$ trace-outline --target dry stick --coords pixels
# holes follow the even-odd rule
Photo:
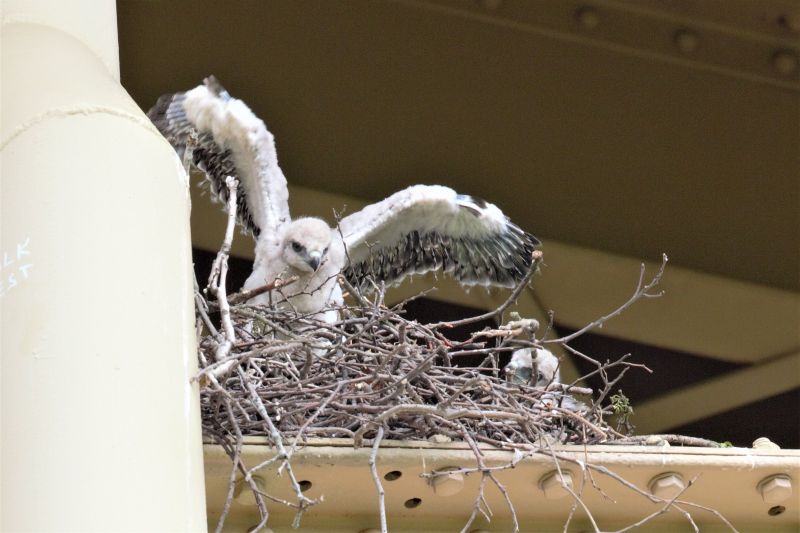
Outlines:
[[[630,489],[648,499],[654,503],[664,502],[665,500],[657,497],[633,484],[620,475],[601,465],[586,463],[586,467],[608,476],[624,486]],[[676,500],[680,504],[697,508],[711,513],[716,516],[735,533],[739,531],[717,510],[698,504],[681,500]],[[578,463],[574,458],[558,454],[552,454],[560,461],[568,462],[576,464]]]
[[[490,519],[482,509],[481,505],[484,499],[484,491],[487,474],[482,472],[477,495],[470,515],[467,522],[461,530],[460,533],[466,533],[474,521],[477,516],[478,512],[483,513],[488,522]]]
[[[336,385],[335,389],[323,402],[311,417],[310,416],[300,428],[289,450],[289,457],[293,454],[304,430],[321,414],[333,398],[339,394],[343,384],[341,382]]]
[[[255,297],[270,291],[280,289],[299,280],[299,276],[291,276],[285,279],[278,278],[262,286],[247,290],[243,289],[227,298],[230,304],[236,304],[247,301]]]
[[[380,516],[381,533],[388,533],[385,503],[385,492],[383,488],[377,471],[376,460],[380,444],[384,434],[384,430],[383,426],[380,426],[377,431],[372,447],[372,451],[370,455],[368,463],[370,468],[371,474],[378,493],[379,512]]]
[[[666,254],[662,254],[662,261],[658,271],[648,284],[643,286],[646,267],[643,262],[640,267],[640,273],[636,289],[631,297],[623,304],[610,313],[594,321],[577,331],[569,335],[555,339],[540,341],[543,343],[555,343],[564,344],[594,328],[601,325],[610,319],[620,314],[634,303],[643,297],[654,297],[661,296],[664,292],[657,294],[649,294],[649,291],[658,285],[664,273],[668,258]]]
[[[408,404],[400,404],[385,410],[367,424],[362,425],[354,436],[354,447],[361,447],[364,433],[368,430],[370,425],[381,424],[393,417],[410,414],[427,415],[436,415],[447,420],[451,420],[459,418],[472,418],[483,419],[487,417],[520,421],[528,420],[525,414],[494,410],[485,411],[466,409],[443,409],[430,405]],[[374,411],[380,411],[380,406],[361,406],[361,410]],[[339,404],[339,408],[347,409],[351,406]]]
[[[339,392],[343,383],[338,383],[333,393],[325,400],[311,417],[301,426],[290,447],[287,454],[288,455],[287,459],[291,458],[304,431],[325,408],[331,399],[333,399]],[[275,462],[278,457],[277,455],[260,463],[248,471],[248,475],[251,475],[261,469],[266,467]]]
[[[573,518],[574,514],[578,507],[578,503],[577,500],[574,500],[569,513],[563,527],[562,533],[568,533],[569,524],[570,524]],[[577,498],[582,498],[586,478],[585,471],[586,471],[583,467],[581,470],[581,486],[580,490],[577,494]]]
[[[294,475],[291,465],[288,460],[289,456],[283,444],[281,435],[268,413],[256,390],[241,368],[238,369],[240,379],[243,385],[247,388],[250,398],[267,427],[271,439],[278,452],[280,459],[285,467],[299,504],[299,507],[293,523],[299,525],[299,521],[306,509],[311,506],[317,503],[318,501],[309,499],[302,494],[302,490]]]
[[[209,288],[216,298],[219,306],[222,328],[226,339],[221,342],[215,356],[215,361],[227,357],[236,341],[234,328],[231,319],[230,308],[226,295],[226,279],[228,267],[228,259],[231,247],[236,219],[236,209],[238,181],[231,176],[226,176],[225,182],[229,192],[227,207],[227,224],[223,244],[214,261],[209,279]],[[228,372],[235,362],[231,361],[213,372],[214,377],[218,377]]]
[[[616,531],[615,533],[623,533],[637,528],[660,515],[665,513],[670,509],[683,493],[689,489],[694,483],[697,480],[698,476],[696,476],[688,482],[674,497],[667,501],[663,507],[638,521],[626,527]]]
[[[677,505],[673,505],[674,508],[684,515],[684,516],[693,528],[695,532],[695,533],[699,533],[699,529],[697,525],[691,516],[691,514],[686,511],[676,504]]]
[[[233,500],[236,481],[236,474],[238,467],[238,463],[242,444],[241,440],[237,440],[234,450],[234,454],[232,458],[232,466],[229,481],[228,489],[222,511],[219,518],[215,529],[215,533],[221,533],[226,518],[229,512]]]
[[[468,443],[474,454],[479,467],[484,475],[489,477],[504,497],[508,508],[511,514],[513,526],[513,532],[516,533],[519,531],[519,524],[515,509],[511,501],[507,491],[503,484],[497,479],[493,471],[487,469],[480,451],[477,445],[465,427],[461,424],[459,424],[462,430],[463,436]]]
[[[478,384],[483,382],[483,377],[477,376],[471,379],[470,379],[462,384],[459,389],[442,402],[437,405],[441,409],[445,408],[453,401],[463,393],[468,390],[472,389]]]
[[[204,369],[200,370],[196,376],[192,378],[193,381],[198,380],[204,375],[214,371],[220,366],[225,364],[231,361],[244,359],[252,356],[256,351],[253,351],[242,354],[232,354],[219,360],[209,364]],[[260,357],[283,353],[289,351],[293,351],[303,346],[303,344],[298,342],[287,342],[283,344],[258,350],[257,352]]]
[[[718,511],[715,509],[698,504],[681,500],[677,500],[677,503],[680,503],[682,505],[688,506],[703,510],[712,514],[716,516],[734,533],[739,533],[737,529]]]
[[[440,322],[428,325],[429,328],[433,329],[441,327],[451,328],[474,323],[494,318],[500,315],[510,306],[514,303],[522,292],[527,286],[542,260],[543,256],[541,251],[537,250],[532,252],[532,261],[527,273],[514,289],[509,297],[496,309],[485,314],[450,322]]]
[[[718,448],[723,446],[719,443],[712,440],[702,438],[671,434],[652,434],[648,435],[627,436],[618,440],[608,442],[607,444],[619,445],[644,444],[657,440],[679,445],[697,447],[713,447]]]
[[[218,337],[219,333],[218,331],[210,319],[207,312],[207,303],[200,293],[199,286],[196,275],[193,276],[194,292],[194,296],[196,313],[198,313],[203,323],[213,337]]]
[[[562,481],[561,485],[563,489],[569,492],[576,504],[580,505],[586,514],[595,532],[596,533],[600,533],[600,530],[593,515],[581,497],[576,494],[567,484]],[[545,453],[549,453],[552,459],[557,472],[560,479],[563,479],[563,473],[559,462],[554,451],[550,445],[547,444]],[[572,462],[579,465],[581,469],[585,468],[584,463],[574,459]]]
[[[242,461],[240,453],[236,455],[236,461],[234,461],[234,467],[238,467],[245,475],[245,479],[254,495],[257,507],[261,516],[261,520],[257,526],[251,530],[254,533],[261,529],[267,522],[269,518],[269,514],[268,510],[255,481],[251,476],[247,475],[247,469]],[[234,419],[233,411],[230,404],[230,401],[226,399],[225,402],[226,412],[230,421]],[[243,442],[243,437],[240,428],[234,424],[235,434],[239,443]],[[224,522],[224,518],[218,525],[218,528]]]
[[[226,285],[227,263],[231,248],[235,224],[238,181],[231,176],[226,176],[225,182],[229,192],[229,196],[227,204],[227,224],[223,244],[215,259],[209,279],[209,285],[219,304],[222,325],[226,337],[231,343],[235,343],[235,335],[231,319],[229,306],[226,295]]]

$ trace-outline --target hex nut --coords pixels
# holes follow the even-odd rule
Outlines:
[[[656,476],[650,480],[648,487],[649,491],[655,496],[664,500],[669,500],[676,497],[680,492],[684,490],[686,486],[682,477],[679,473],[671,472],[667,472]]]
[[[448,497],[457,494],[463,490],[464,486],[464,477],[462,473],[457,471],[461,467],[446,467],[441,469],[437,469],[436,473],[431,480],[431,484],[435,494],[438,496]]]
[[[562,469],[560,473],[556,470],[550,472],[541,477],[538,483],[540,489],[544,492],[545,498],[553,500],[563,498],[571,494],[567,488],[571,490],[574,486],[572,472]]]
[[[778,474],[766,478],[759,482],[757,489],[760,493],[764,502],[770,505],[775,505],[783,502],[787,500],[791,497],[793,492],[792,481],[788,475]]]

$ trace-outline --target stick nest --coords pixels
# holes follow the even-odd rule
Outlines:
[[[499,362],[520,346],[535,346],[535,340],[515,339],[513,329],[484,330],[463,343],[448,340],[440,326],[421,324],[403,317],[402,307],[387,308],[377,299],[340,309],[341,322],[326,325],[313,319],[263,306],[234,305],[230,310],[238,340],[225,359],[216,359],[220,342],[210,335],[200,342],[202,377],[219,375],[217,385],[204,387],[202,396],[203,426],[206,434],[221,442],[236,433],[270,436],[271,432],[251,398],[250,388],[255,390],[271,420],[283,437],[351,437],[360,445],[363,438],[372,438],[380,425],[385,427],[385,438],[412,440],[462,440],[466,430],[475,440],[490,443],[539,443],[543,441],[581,444],[603,442],[619,434],[604,421],[611,407],[577,403],[570,395],[592,391],[551,382],[541,386],[510,381]],[[226,399],[235,406],[233,419],[227,413]]]

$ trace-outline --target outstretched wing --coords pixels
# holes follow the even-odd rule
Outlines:
[[[511,287],[525,276],[532,262],[532,252],[540,243],[535,237],[516,226],[494,205],[473,197],[458,194],[448,187],[418,185],[410,187],[341,220],[339,225],[350,261],[343,271],[349,282],[362,288],[369,288],[365,281],[370,275],[375,281],[398,282],[407,275],[439,270],[449,273],[462,283],[468,285],[478,284]]]
[[[173,146],[182,158],[187,149],[191,150],[191,162],[205,173],[215,197],[225,202],[229,194],[224,179],[229,175],[238,178],[241,184],[237,209],[239,221],[257,236],[263,232],[275,236],[279,227],[290,221],[286,180],[278,164],[273,135],[267,129],[264,123],[240,100],[231,97],[214,77],[210,76],[199,86],[189,91],[161,96],[147,115]]]

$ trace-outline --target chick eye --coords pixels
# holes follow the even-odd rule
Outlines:
[[[293,240],[291,244],[293,251],[300,253],[299,252],[304,248],[298,242],[294,241]]]
[[[328,247],[326,247],[323,251],[323,255],[327,253],[328,251]]]

